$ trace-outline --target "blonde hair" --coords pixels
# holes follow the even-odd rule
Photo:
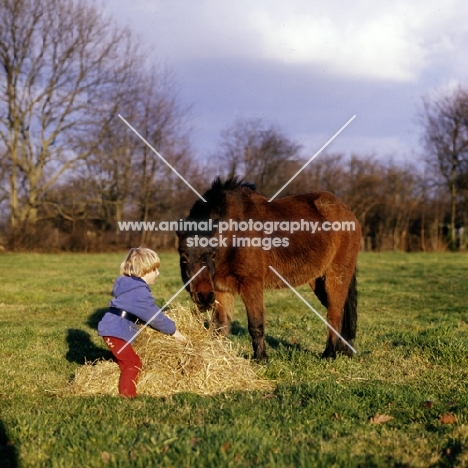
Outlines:
[[[131,248],[120,266],[120,274],[126,276],[142,277],[160,267],[160,259],[157,253],[150,249],[143,247]]]

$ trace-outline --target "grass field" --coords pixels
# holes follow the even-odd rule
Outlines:
[[[319,359],[325,343],[325,326],[288,289],[266,293],[268,362],[263,368],[264,376],[277,382],[274,392],[226,393],[205,397],[188,393],[164,398],[138,397],[130,400],[107,396],[79,397],[67,395],[67,385],[77,368],[87,361],[106,356],[106,350],[96,332],[96,322],[109,302],[112,284],[124,254],[70,255],[9,254],[0,256],[1,271],[0,292],[0,467],[250,467],[468,467],[468,254],[361,254],[359,261],[359,313],[357,355],[352,359],[341,357],[332,362]],[[161,277],[152,289],[160,306],[181,286],[176,253],[162,254]],[[237,303],[232,340],[239,344],[244,355],[252,354],[242,303]],[[323,314],[324,310],[306,286],[299,291]],[[178,299],[187,304],[185,291]]]

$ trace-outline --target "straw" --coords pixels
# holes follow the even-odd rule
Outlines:
[[[263,368],[240,355],[240,349],[226,337],[216,336],[211,327],[206,328],[204,317],[179,304],[175,304],[166,314],[176,322],[178,328],[188,341],[182,343],[149,327],[145,328],[132,345],[142,360],[143,366],[137,385],[138,395],[167,396],[183,392],[187,392],[208,395],[234,390],[251,391],[255,390],[272,391],[275,382],[261,378]],[[92,363],[88,362],[77,370],[69,388],[70,393],[77,395],[118,395],[119,367],[112,361],[101,360]]]

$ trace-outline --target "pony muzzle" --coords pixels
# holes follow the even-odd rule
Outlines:
[[[205,311],[213,307],[213,306],[215,302],[215,294],[212,290],[208,292],[196,292],[192,294],[192,297],[194,301],[197,305],[202,311]]]

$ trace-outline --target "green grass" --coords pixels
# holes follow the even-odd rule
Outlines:
[[[109,397],[74,397],[66,394],[67,384],[84,359],[92,360],[107,355],[95,328],[100,313],[108,304],[113,281],[124,254],[82,255],[47,255],[21,254],[0,256],[0,467],[236,467],[260,466],[275,467],[467,467],[468,459],[468,254],[362,254],[359,261],[359,303],[358,354],[352,359],[341,357],[332,362],[319,359],[325,343],[325,326],[289,290],[269,291],[266,296],[269,363],[263,366],[265,376],[278,382],[274,392],[226,393],[210,397],[182,394],[165,398],[138,397],[131,400]],[[181,287],[176,253],[162,254],[161,277],[152,289],[160,306]],[[242,302],[237,300],[232,338],[247,357],[252,354]],[[298,289],[318,311],[325,313],[307,286]],[[369,419],[379,413],[394,417],[386,424],[371,424]],[[443,424],[438,418],[448,412],[457,417],[455,424]],[[190,300],[185,292],[177,299],[184,304]]]

